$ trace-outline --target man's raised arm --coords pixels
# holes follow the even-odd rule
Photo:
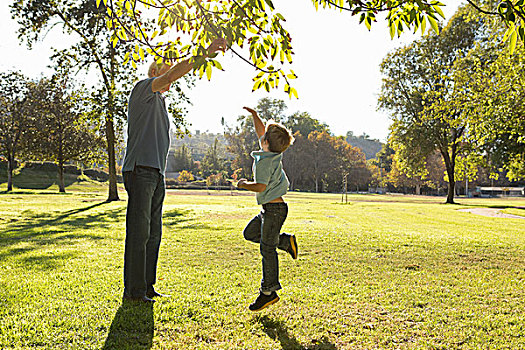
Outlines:
[[[177,64],[169,69],[168,71],[154,79],[152,83],[152,91],[155,92],[162,91],[172,83],[186,74],[191,70],[192,70],[193,66],[189,61],[189,59],[182,61]],[[227,47],[226,40],[222,38],[217,38],[212,42],[208,48],[208,55],[212,54],[218,51],[225,51]]]

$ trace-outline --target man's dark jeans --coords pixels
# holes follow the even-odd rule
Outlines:
[[[281,289],[279,281],[279,272],[277,248],[287,251],[290,247],[290,235],[283,233],[281,235],[280,231],[288,213],[288,207],[286,203],[267,203],[262,206],[263,208],[261,212],[251,220],[245,228],[243,232],[245,239],[260,244],[260,250],[262,257],[262,271],[263,277],[261,283],[261,291],[269,292]]]
[[[128,194],[128,203],[126,217],[126,235],[124,259],[124,295],[132,297],[143,297],[147,291],[152,290],[156,280],[156,271],[162,232],[162,208],[165,195],[165,184],[164,177],[158,169],[136,166],[132,172],[123,172],[125,188]]]

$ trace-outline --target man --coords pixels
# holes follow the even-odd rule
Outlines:
[[[149,78],[138,82],[132,90],[128,105],[128,139],[125,160],[122,168],[125,187],[128,194],[128,204],[126,216],[126,235],[124,259],[124,289],[123,300],[154,302],[153,297],[162,296],[154,288],[162,228],[162,207],[165,194],[165,185],[164,176],[169,146],[169,119],[162,93],[168,91],[172,83],[190,71],[194,66],[186,59],[172,67],[164,63],[160,65],[154,62],[150,67],[148,73]],[[213,41],[207,50],[208,54],[226,50],[226,41],[220,38]]]

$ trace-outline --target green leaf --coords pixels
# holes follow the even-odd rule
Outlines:
[[[290,89],[292,94],[294,95],[297,100],[298,98],[298,94],[295,88],[292,88]]]
[[[510,38],[510,44],[509,48],[511,55],[514,51],[516,46],[517,38],[517,31],[514,30]]]
[[[223,70],[222,66],[221,65],[218,61],[213,60],[210,62],[212,62],[214,66],[221,70]]]
[[[391,22],[390,24],[389,22],[390,32],[391,39],[393,39],[395,35],[395,29],[396,29],[394,24]]]
[[[432,6],[437,13],[443,18],[445,18],[445,16],[441,8],[441,6],[440,6],[436,4],[437,5],[432,5]]]
[[[212,69],[211,65],[207,65],[206,68],[206,73],[208,81],[212,80],[211,79],[212,71]]]
[[[432,17],[430,16],[428,16],[428,19],[430,23],[432,28],[436,34],[439,34],[439,29],[437,21]]]
[[[421,32],[423,36],[425,34],[426,26],[426,19],[423,15],[421,22]]]
[[[508,40],[509,36],[515,32],[515,25],[512,23],[505,33],[503,38],[503,42],[504,41]]]

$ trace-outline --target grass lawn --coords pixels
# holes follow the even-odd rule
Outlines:
[[[122,270],[126,201],[105,203],[106,188],[72,184],[65,195],[44,191],[17,190],[14,194],[0,193],[0,349],[406,349],[525,349],[525,220],[484,217],[455,210],[472,207],[496,207],[517,215],[524,212],[525,200],[491,199],[459,199],[460,205],[443,205],[443,198],[406,196],[350,195],[348,204],[341,204],[340,195],[293,193],[286,196],[291,209],[283,230],[298,235],[299,259],[294,261],[285,253],[280,253],[281,281],[280,302],[255,315],[246,308],[256,295],[260,280],[260,258],[258,246],[243,240],[242,228],[259,210],[254,197],[245,193],[190,192],[170,191],[166,197],[164,213],[164,234],[160,255],[157,290],[173,295],[150,306],[122,304]]]

